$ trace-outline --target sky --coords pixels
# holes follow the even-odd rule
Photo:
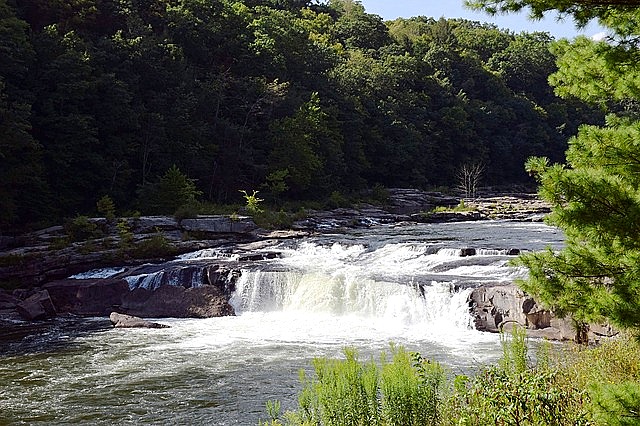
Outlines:
[[[480,11],[474,11],[464,8],[462,0],[363,0],[361,1],[367,12],[379,15],[386,20],[392,20],[400,17],[427,16],[437,18],[443,17],[448,18],[463,18],[476,21],[493,23],[502,29],[509,29],[516,33],[539,31],[548,32],[556,38],[573,38],[579,35],[590,37],[601,38],[604,30],[595,23],[589,25],[584,29],[578,30],[570,18],[558,22],[556,14],[550,14],[540,21],[533,21],[528,18],[526,13],[492,16]]]

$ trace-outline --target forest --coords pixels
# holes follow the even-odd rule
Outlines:
[[[555,162],[563,161],[568,138],[577,133],[580,123],[604,124],[604,112],[572,97],[557,98],[547,79],[557,69],[553,38],[547,33],[517,34],[480,22],[422,17],[385,22],[354,0],[332,0],[320,3],[306,0],[73,0],[0,0],[0,234],[58,222],[62,219],[95,212],[97,200],[108,195],[120,210],[173,214],[175,207],[157,202],[158,187],[164,176],[195,184],[191,193],[203,202],[228,203],[243,199],[240,190],[258,190],[267,201],[321,199],[333,193],[353,193],[378,186],[391,187],[441,188],[454,186],[459,168],[471,164],[484,165],[483,185],[534,184],[523,168],[528,156],[544,156]]]

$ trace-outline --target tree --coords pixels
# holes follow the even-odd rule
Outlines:
[[[484,173],[485,167],[483,163],[479,162],[474,162],[472,163],[464,163],[459,169],[457,174],[458,184],[458,188],[464,193],[465,197],[470,198],[476,197],[477,189]]]
[[[32,92],[25,87],[28,74],[34,62],[35,55],[28,36],[28,26],[26,22],[18,18],[15,11],[6,0],[0,0],[0,222],[0,232],[11,229],[13,223],[31,223],[44,219],[50,211],[47,207],[47,186],[43,178],[41,146],[32,136],[30,119],[33,96]]]
[[[201,194],[196,188],[194,181],[181,172],[174,164],[161,178],[154,182],[143,186],[140,190],[140,208],[145,212],[156,214],[171,214],[176,212],[178,208],[195,203],[197,197]]]
[[[606,43],[580,38],[573,42],[562,41],[557,47],[559,71],[550,78],[556,86],[556,93],[566,97],[578,97],[586,101],[598,103],[610,111],[605,126],[582,126],[577,136],[570,140],[566,165],[552,164],[545,158],[531,158],[525,168],[539,180],[541,196],[552,204],[553,209],[548,222],[561,228],[566,233],[566,247],[557,253],[551,250],[524,255],[519,261],[530,269],[530,277],[522,283],[523,289],[535,295],[559,313],[571,315],[580,322],[606,319],[620,326],[640,332],[640,107],[640,70],[637,59],[640,54],[640,2],[542,1],[509,1],[494,2],[479,1],[471,3],[493,10],[514,10],[519,7],[530,6],[534,15],[553,9],[572,14],[579,24],[590,18],[598,18],[601,24],[608,25],[615,35]]]

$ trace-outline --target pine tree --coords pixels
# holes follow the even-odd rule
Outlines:
[[[566,235],[566,247],[558,252],[548,251],[521,256],[520,262],[530,269],[530,277],[521,284],[524,290],[537,296],[557,312],[571,315],[579,321],[608,320],[620,326],[640,331],[640,63],[640,2],[600,2],[574,1],[507,0],[496,2],[475,1],[467,3],[493,11],[510,11],[529,6],[534,16],[553,9],[565,14],[572,14],[580,25],[592,18],[609,27],[613,34],[607,42],[597,42],[581,37],[572,42],[562,41],[556,45],[559,69],[550,79],[560,97],[575,97],[601,106],[609,112],[605,126],[582,126],[577,136],[570,140],[566,165],[550,165],[547,159],[531,158],[525,167],[540,182],[540,195],[553,206],[548,222],[562,229]]]

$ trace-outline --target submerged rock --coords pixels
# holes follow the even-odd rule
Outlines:
[[[168,325],[147,321],[141,318],[134,316],[112,312],[109,317],[112,324],[115,328],[170,328]]]

